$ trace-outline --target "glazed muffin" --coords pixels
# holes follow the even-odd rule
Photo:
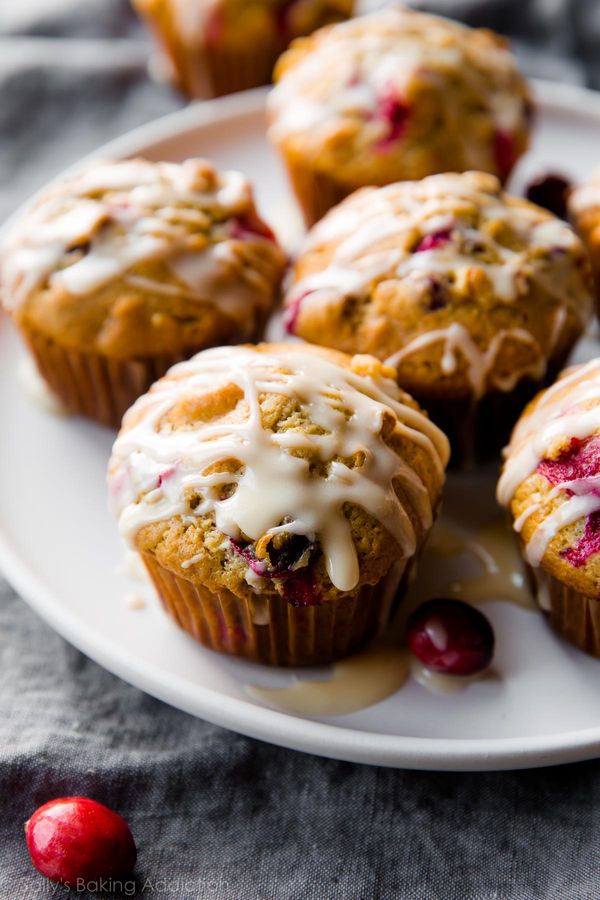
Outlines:
[[[569,219],[585,244],[589,254],[595,279],[596,299],[596,307],[598,315],[600,315],[600,171],[595,174],[573,189],[569,194],[567,203]]]
[[[286,295],[286,328],[303,339],[351,353],[369,353],[397,368],[400,384],[424,407],[451,439],[455,464],[486,457],[502,448],[523,405],[547,377],[558,371],[587,322],[593,306],[589,267],[584,248],[569,226],[537,206],[502,193],[499,181],[487,173],[433,175],[423,180],[360,190],[329,212],[312,230],[296,263]]]
[[[515,531],[519,536],[525,559],[529,565],[538,603],[547,614],[553,626],[571,642],[587,652],[600,656],[600,358],[567,370],[554,385],[537,396],[525,410],[516,426],[506,453],[506,460],[498,488],[498,501],[509,509]]]
[[[249,182],[238,172],[219,172],[205,160],[189,160],[181,164],[138,161],[98,162],[50,186],[8,234],[0,251],[0,283],[3,305],[9,310],[28,344],[43,378],[68,409],[117,428],[127,407],[173,364],[208,346],[255,338],[276,299],[286,260],[271,231],[257,215]]]
[[[399,8],[389,9],[322,30],[307,39],[296,42],[277,64],[275,75],[277,84],[269,99],[270,137],[283,157],[309,226],[330,208],[358,187],[417,179],[436,173],[474,169],[488,172],[506,180],[519,157],[527,150],[531,103],[528,89],[504,40],[488,31],[474,30],[445,19]]]
[[[279,665],[323,664],[348,654],[384,628],[433,522],[440,496],[448,454],[448,440],[393,380],[394,371],[368,355],[352,357],[307,345],[263,344],[208,350],[175,367],[132,407],[114,446],[109,471],[110,488],[122,535],[141,556],[167,611],[184,630],[213,650]]]
[[[132,0],[134,7],[147,21],[160,43],[173,80],[189,96],[197,98],[222,95],[270,83],[276,59],[294,38],[309,34],[319,27],[345,19],[353,13],[354,0]]]

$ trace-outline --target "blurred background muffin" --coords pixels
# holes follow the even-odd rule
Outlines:
[[[0,285],[2,302],[19,327],[47,384],[69,410],[117,427],[126,408],[174,363],[205,347],[255,338],[276,299],[286,260],[273,235],[256,213],[250,183],[238,172],[219,172],[207,161],[190,159],[182,164],[156,163],[140,159],[111,162],[96,162],[47,188],[6,236],[0,251]]]
[[[287,330],[303,339],[353,353],[369,353],[396,366],[400,384],[423,405],[451,439],[454,463],[489,456],[503,445],[524,403],[543,382],[561,367],[592,313],[591,277],[585,249],[570,227],[543,209],[502,192],[500,183],[493,175],[471,172],[431,176],[419,182],[404,182],[380,188],[363,188],[334,208],[310,232],[295,265],[285,298]]]
[[[514,530],[519,534],[525,560],[529,565],[538,602],[556,629],[579,648],[600,657],[600,358],[567,370],[553,386],[540,394],[525,410],[516,426],[508,448],[503,473],[498,486],[498,497],[501,504],[509,508]]]
[[[600,170],[595,173],[571,190],[568,196],[567,207],[570,220],[586,246],[590,257],[595,281],[597,311],[600,316]]]
[[[109,483],[122,534],[141,555],[167,611],[187,632],[214,650],[278,665],[323,664],[347,655],[387,625],[400,586],[404,584],[435,519],[449,453],[446,437],[396,384],[393,371],[371,357],[346,355],[306,345],[263,345],[211,349],[172,369],[127,415],[112,454]]]
[[[395,7],[320,31],[294,44],[283,56],[275,69],[276,86],[269,97],[270,137],[282,156],[309,225],[321,217],[325,211],[358,187],[421,178],[434,173],[475,169],[489,172],[506,181],[518,159],[527,150],[531,108],[530,92],[504,39],[484,29],[471,29],[445,19]]]
[[[162,47],[174,81],[190,97],[200,98],[222,95],[270,83],[275,60],[294,38],[309,34],[321,26],[347,18],[353,13],[354,0],[132,0],[134,6],[148,22]]]

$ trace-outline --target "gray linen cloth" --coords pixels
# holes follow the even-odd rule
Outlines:
[[[18,900],[67,895],[40,877],[29,864],[22,825],[37,805],[55,796],[88,794],[119,810],[130,822],[140,847],[136,881],[103,896],[217,900],[373,900],[380,898],[471,900],[600,897],[600,762],[511,774],[435,774],[395,771],[331,761],[280,749],[230,733],[165,706],[104,671],[58,637],[0,579],[0,900]],[[0,216],[5,217],[22,199],[68,163],[129,128],[184,105],[178,94],[146,77],[147,38],[123,0],[0,0]],[[593,0],[439,0],[418,5],[513,34],[523,62],[529,73],[600,86],[600,2]]]

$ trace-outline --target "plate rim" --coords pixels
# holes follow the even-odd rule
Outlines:
[[[227,696],[204,685],[192,685],[182,677],[159,670],[138,658],[133,665],[117,650],[98,641],[90,625],[76,619],[62,607],[49,588],[28,569],[27,562],[13,546],[4,525],[0,522],[0,569],[13,588],[42,619],[67,641],[97,663],[129,684],[180,710],[235,732],[283,747],[350,762],[408,769],[436,771],[487,771],[531,768],[580,761],[600,756],[600,726],[558,734],[504,738],[437,738],[394,735],[320,722],[260,706],[249,700]],[[64,171],[71,171],[92,158],[130,156],[155,143],[246,115],[255,115],[263,111],[268,88],[258,88],[215,100],[198,102],[144,124],[106,143]],[[532,80],[536,101],[543,108],[581,115],[600,121],[600,94],[578,85]],[[0,228],[0,237],[35,199],[37,193],[19,206]]]

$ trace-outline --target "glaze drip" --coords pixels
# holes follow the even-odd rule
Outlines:
[[[562,554],[573,566],[583,565],[589,556],[596,551],[597,539],[595,527],[600,506],[600,457],[598,450],[600,423],[600,358],[570,370],[539,397],[534,406],[517,424],[508,449],[503,472],[498,485],[498,501],[508,507],[519,485],[536,471],[554,486],[545,496],[534,492],[529,503],[514,522],[514,530],[521,532],[529,518],[547,504],[558,502],[533,531],[524,549],[528,560],[533,567],[540,565],[547,548],[555,536],[565,527],[581,520],[586,520],[583,534],[576,547],[568,549]]]
[[[419,529],[429,529],[433,519],[432,499],[416,471],[384,442],[381,432],[385,417],[393,417],[395,430],[426,452],[441,483],[449,452],[446,437],[422,413],[403,402],[403,395],[391,378],[360,375],[321,356],[291,345],[261,352],[249,347],[220,348],[206,351],[177,366],[134,405],[115,444],[110,469],[110,482],[122,534],[134,545],[136,533],[147,524],[179,516],[213,515],[218,528],[233,541],[253,540],[285,530],[320,542],[330,580],[339,591],[352,591],[359,579],[358,560],[343,505],[352,504],[364,509],[385,527],[398,545],[401,558],[408,559],[416,552]],[[215,392],[227,386],[236,386],[241,396],[234,416],[198,424],[195,428],[172,430],[164,418],[177,402]],[[296,429],[275,432],[264,425],[259,399],[267,393],[293,398],[317,427],[315,434]],[[312,473],[309,460],[295,454],[306,449],[327,467],[324,476]],[[238,462],[234,471],[214,471],[214,467],[228,460]],[[359,455],[363,464],[352,468],[346,461]],[[188,500],[191,491],[201,501],[191,509]],[[401,486],[404,502],[398,498],[393,484]],[[233,490],[224,498],[223,487]]]

